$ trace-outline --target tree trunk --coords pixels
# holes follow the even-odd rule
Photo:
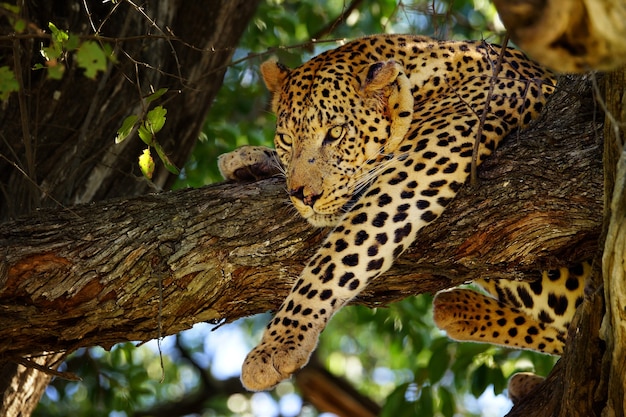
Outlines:
[[[608,400],[607,409],[612,411],[615,417],[623,417],[626,413],[626,398],[624,393],[626,389],[626,238],[626,136],[623,127],[626,122],[626,104],[624,100],[626,93],[626,68],[607,75],[606,102],[611,118],[607,118],[605,133],[606,140],[604,157],[605,161],[605,224],[608,223],[602,263],[604,280],[604,293],[607,311],[601,331],[601,337],[608,343],[603,362],[603,369],[609,369],[608,382]]]
[[[620,127],[626,120],[623,98],[626,93],[626,69],[606,75],[603,89],[607,113],[604,130],[604,218],[603,235],[595,259],[596,273],[592,282],[587,284],[586,297],[570,328],[569,343],[562,358],[547,379],[509,413],[507,417],[538,416],[584,417],[599,416],[624,416],[626,409],[624,394],[626,388],[624,347],[626,343],[625,310],[626,289],[624,285],[626,276],[626,160],[624,132]]]
[[[143,178],[138,168],[137,159],[146,145],[136,137],[115,145],[116,132],[127,116],[147,110],[148,104],[141,98],[160,88],[170,89],[159,103],[167,107],[167,122],[157,138],[175,165],[182,167],[197,139],[208,110],[222,82],[224,73],[240,37],[259,1],[221,0],[186,2],[161,0],[144,3],[140,12],[128,2],[88,2],[90,10],[76,7],[76,2],[26,2],[21,14],[31,23],[29,34],[14,38],[7,36],[0,39],[5,50],[13,51],[15,64],[12,68],[19,74],[23,89],[9,100],[7,107],[0,115],[4,138],[0,143],[0,151],[5,158],[0,159],[0,187],[5,197],[0,203],[0,219],[10,218],[43,206],[63,206],[121,196],[128,197],[168,187],[176,177],[158,164],[151,184]],[[82,36],[92,34],[92,25],[99,30],[102,42],[112,47],[116,62],[111,62],[107,71],[93,80],[86,77],[69,55],[63,80],[47,80],[45,70],[30,71],[36,63],[42,63],[40,44],[50,42],[43,32],[48,31],[48,22]],[[1,33],[12,33],[5,18]]]
[[[0,119],[2,134],[0,148],[0,220],[14,218],[40,207],[62,207],[120,196],[130,197],[170,186],[175,177],[158,164],[151,184],[143,178],[137,166],[137,159],[146,145],[136,137],[115,145],[114,138],[125,117],[147,111],[150,105],[142,98],[161,87],[170,89],[159,103],[168,109],[167,122],[157,138],[174,164],[181,168],[195,143],[212,101],[221,84],[226,67],[242,33],[256,8],[258,0],[217,0],[198,2],[160,0],[143,3],[140,9],[127,2],[45,2],[19,1],[20,17],[28,23],[25,32],[14,34],[8,18],[0,19],[0,33],[10,34],[0,38],[7,59],[1,62],[13,69],[21,89],[3,104]],[[111,46],[115,59],[109,62],[107,70],[93,79],[87,78],[77,66],[71,53],[59,65],[66,66],[63,78],[57,81],[48,79],[44,70],[30,71],[37,64],[45,64],[38,49],[49,42],[48,22],[54,23],[58,28]],[[46,374],[6,361],[0,369],[1,416],[29,415],[36,405],[50,377]],[[63,354],[55,353],[35,359],[43,367],[57,367]],[[8,251],[4,251],[0,275],[6,278]],[[3,312],[11,308],[11,304],[2,305]],[[63,288],[74,286],[66,281]],[[10,313],[14,318],[19,309]],[[95,29],[100,37],[93,37]],[[55,308],[52,303],[46,309]]]

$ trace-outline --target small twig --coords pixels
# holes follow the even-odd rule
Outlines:
[[[83,5],[85,9],[87,17],[93,31],[97,34],[98,32],[92,19],[92,13],[90,12],[88,4],[86,0],[83,0]]]
[[[141,7],[137,6],[132,0],[126,0],[126,2],[130,4],[134,7],[136,11],[143,15],[146,20],[163,35],[165,40],[170,47],[178,72],[178,77],[181,82],[185,80],[182,74],[182,68],[177,54],[172,42],[172,36],[168,36],[157,24],[156,21],[146,14]]]
[[[507,46],[509,38],[508,33],[507,33],[504,38],[500,53],[497,60],[489,90],[486,99],[484,111],[481,115],[475,139],[473,150],[471,165],[471,185],[474,186],[477,184],[477,163],[478,151],[481,141],[482,133],[484,124],[485,124],[488,111],[495,87],[495,81],[500,73],[505,50]]]
[[[333,32],[340,23],[346,20],[355,9],[359,7],[363,0],[353,0],[342,12],[342,13],[338,16],[331,22],[322,28],[312,35],[312,39],[316,39],[321,38]]]
[[[100,33],[104,25],[115,12],[120,6],[122,2],[116,2],[118,3],[114,3],[114,6],[107,14],[102,20],[96,31],[96,33]],[[129,17],[128,15],[125,17]]]
[[[232,61],[227,65],[218,68],[213,71],[216,71],[225,67],[231,67],[238,64],[255,58],[269,55],[279,50],[286,50],[302,48],[307,48],[311,45],[315,44],[330,43],[335,43],[342,42],[346,40],[346,38],[334,38],[332,39],[327,39],[323,40],[313,39],[307,42],[288,46],[281,46],[273,47],[269,48],[265,51],[257,53],[249,53],[244,57],[234,61]]]
[[[48,198],[58,205],[60,207],[67,210],[78,217],[80,217],[76,212],[69,208],[49,194],[26,173],[17,163],[11,160],[6,156],[0,153],[0,158],[5,160],[6,162],[10,164],[19,172],[35,187],[42,193],[42,197]]]
[[[159,355],[160,361],[160,365],[162,373],[160,383],[163,383],[165,379],[165,374],[163,358],[163,354],[161,346],[162,334],[162,321],[163,299],[163,292],[162,279],[161,274],[158,274],[158,287],[159,291],[158,314],[158,329],[157,344]]]
[[[45,366],[43,366],[29,359],[25,358],[19,358],[15,360],[15,362],[27,368],[35,369],[43,373],[56,377],[70,381],[82,381],[82,379],[75,374],[70,372],[61,372]]]

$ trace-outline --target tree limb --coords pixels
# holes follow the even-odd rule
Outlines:
[[[304,264],[324,238],[325,230],[312,230],[289,206],[281,179],[272,179],[250,184],[224,184],[80,206],[61,211],[45,210],[0,226],[0,357],[9,360],[44,351],[70,351],[83,346],[100,345],[106,347],[128,340],[146,340],[184,330],[201,321],[225,322],[278,307]],[[541,267],[592,257],[596,251],[602,210],[601,132],[594,120],[587,81],[570,78],[563,81],[559,95],[549,105],[546,118],[524,132],[511,138],[480,170],[481,183],[478,188],[465,187],[440,220],[429,226],[389,272],[354,301],[376,307],[417,293],[437,291],[486,274],[516,278]]]

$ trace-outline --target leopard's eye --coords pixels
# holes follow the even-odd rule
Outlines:
[[[290,147],[292,144],[292,138],[290,135],[283,133],[279,133],[277,132],[275,136],[276,147],[280,147],[281,146],[286,147]]]
[[[288,166],[291,155],[293,138],[289,134],[277,132],[274,139],[275,144],[275,148],[279,157],[279,158],[284,166]]]
[[[339,126],[334,126],[329,129],[324,139],[323,143],[326,144],[338,140],[342,138],[345,132],[345,126],[343,125],[337,125]]]

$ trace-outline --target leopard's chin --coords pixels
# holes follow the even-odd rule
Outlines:
[[[344,214],[323,214],[315,212],[312,212],[312,214],[308,216],[305,216],[306,220],[313,226],[318,228],[333,227],[337,225],[340,221]]]
[[[300,216],[306,220],[313,226],[319,228],[332,227],[338,224],[345,213],[343,211],[330,213],[326,213],[320,212],[309,206],[301,203],[298,199],[291,199]]]
[[[364,187],[357,193],[353,194],[349,200],[337,211],[333,213],[320,213],[311,208],[306,213],[299,209],[301,215],[312,225],[319,228],[328,227],[333,227],[340,223],[342,219],[356,204],[367,190],[368,187]]]

